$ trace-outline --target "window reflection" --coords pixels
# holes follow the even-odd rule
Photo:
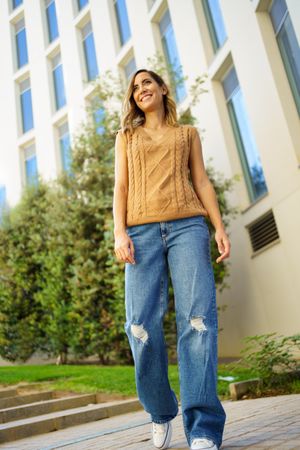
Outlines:
[[[216,52],[224,43],[227,38],[227,35],[220,7],[219,0],[204,0],[203,2],[204,10],[210,33],[213,46]]]
[[[227,102],[228,108],[234,131],[237,145],[250,198],[252,202],[267,192],[267,188],[258,149],[252,133],[242,93],[240,88],[235,69],[233,67],[223,81],[223,87]]]
[[[183,100],[187,94],[186,89],[184,83],[182,79],[182,74],[181,65],[178,53],[175,37],[170,15],[168,10],[167,10],[160,21],[159,24],[163,48],[166,59],[168,63],[172,66],[176,76],[179,81],[176,86],[176,100],[179,101]]]

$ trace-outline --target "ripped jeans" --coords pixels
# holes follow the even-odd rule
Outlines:
[[[163,423],[175,417],[178,412],[178,402],[176,396],[169,383],[168,374],[168,360],[163,329],[163,319],[168,307],[168,267],[174,291],[177,334],[177,351],[180,385],[180,397],[185,434],[189,445],[194,438],[205,437],[213,440],[217,446],[221,446],[225,420],[225,412],[217,395],[217,344],[218,326],[215,281],[211,262],[209,229],[204,216],[199,215],[180,219],[136,225],[126,227],[127,233],[134,243],[136,264],[125,263],[125,297],[126,317],[125,330],[128,337],[135,365],[135,378],[138,397],[145,410],[150,414],[152,422]]]

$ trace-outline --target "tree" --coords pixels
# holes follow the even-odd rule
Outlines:
[[[0,355],[11,361],[26,361],[37,349],[44,333],[38,325],[43,317],[43,309],[38,297],[39,285],[42,269],[40,258],[40,254],[45,252],[45,244],[47,229],[44,219],[44,214],[47,208],[47,188],[43,183],[37,187],[31,187],[26,190],[20,203],[4,220],[0,232]]]

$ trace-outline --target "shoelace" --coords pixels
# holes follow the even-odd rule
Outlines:
[[[205,438],[197,438],[193,440],[193,443],[196,445],[200,444],[204,444],[208,446],[209,447],[207,448],[215,446],[214,445],[214,443],[212,441]]]
[[[154,433],[164,433],[165,431],[165,426],[164,424],[160,424],[153,422],[153,429]]]

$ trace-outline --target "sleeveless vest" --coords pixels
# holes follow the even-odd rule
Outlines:
[[[126,222],[126,226],[130,226],[152,222],[165,221],[200,215],[208,216],[207,212],[197,195],[190,179],[190,173],[188,165],[189,155],[192,141],[197,131],[195,127],[188,125],[180,125],[176,127],[171,127],[158,139],[153,140],[141,126],[137,127],[132,134],[126,132],[128,175],[128,188]]]

